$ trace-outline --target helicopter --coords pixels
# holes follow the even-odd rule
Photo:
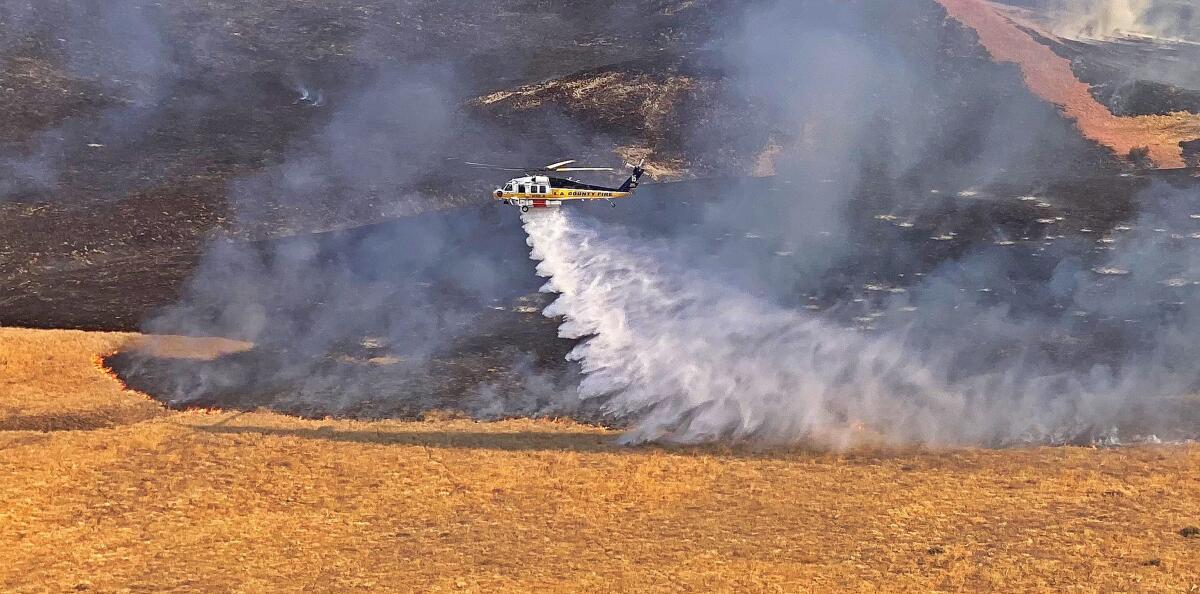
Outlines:
[[[585,167],[571,166],[577,160],[565,160],[541,167],[528,168],[520,167],[508,167],[472,162],[464,162],[467,166],[504,171],[519,171],[529,175],[511,179],[503,186],[494,190],[491,196],[507,205],[519,207],[522,212],[527,212],[532,208],[547,208],[560,206],[565,202],[585,200],[606,200],[615,207],[614,199],[630,197],[635,191],[644,172],[644,160],[636,165],[626,164],[633,169],[630,176],[621,186],[614,188],[582,183],[570,178],[553,176],[560,173],[584,171],[614,171],[612,167]]]

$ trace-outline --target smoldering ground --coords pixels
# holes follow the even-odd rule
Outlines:
[[[151,331],[237,337],[254,343],[252,350],[205,361],[141,358],[135,353],[118,363],[133,387],[145,386],[171,404],[251,408],[264,405],[302,415],[413,416],[434,408],[461,409],[482,414],[531,414],[549,406],[550,390],[568,370],[563,363],[564,347],[538,340],[553,331],[553,322],[538,320],[539,303],[526,297],[538,287],[528,273],[527,252],[515,220],[487,209],[418,215],[399,222],[261,244],[220,244],[209,252],[184,301],[147,323]]]
[[[781,306],[697,262],[670,242],[637,240],[615,227],[566,212],[526,216],[526,226],[548,290],[560,294],[545,314],[566,317],[560,332],[568,338],[590,337],[571,352],[586,373],[578,397],[603,399],[605,413],[635,421],[628,439],[694,442],[718,439],[813,440],[829,445],[848,445],[862,439],[945,444],[1053,442],[1195,437],[1194,392],[1200,379],[1193,365],[1197,247],[1190,212],[1200,196],[1160,188],[1155,198],[1172,206],[1141,217],[1107,255],[1089,255],[1083,241],[1055,255],[1022,245],[979,248],[907,283],[901,274],[873,306],[857,308],[848,299],[823,312]],[[1037,257],[1055,260],[1050,278],[1038,282],[1020,262]],[[870,328],[849,326],[837,309],[859,309]]]
[[[456,391],[495,393],[507,368],[520,386],[538,386],[541,361],[558,367],[563,357],[507,343],[499,360],[490,358],[499,347],[470,345],[463,328],[519,337],[525,330],[493,328],[537,315],[524,284],[534,283],[518,221],[472,210],[449,223],[435,217],[335,234],[249,244],[245,238],[276,238],[350,227],[478,201],[493,182],[465,175],[446,160],[447,156],[530,163],[562,155],[585,157],[612,148],[601,133],[583,133],[567,121],[544,121],[534,136],[467,119],[459,106],[476,94],[687,44],[678,30],[700,30],[708,22],[685,9],[679,16],[629,2],[600,8],[581,1],[552,6],[520,0],[470,3],[284,2],[265,1],[232,5],[23,2],[2,2],[4,59],[65,87],[49,90],[90,99],[42,111],[22,108],[38,101],[13,101],[22,124],[0,150],[7,168],[3,190],[13,213],[45,213],[57,230],[24,244],[15,231],[10,239],[22,249],[0,249],[15,278],[4,296],[6,305],[21,300],[22,312],[6,319],[129,330],[129,321],[166,298],[180,301],[145,318],[146,330],[251,336],[266,354],[257,362],[206,375],[217,383],[174,376],[164,398],[189,402],[211,392],[206,387],[249,385],[266,377],[287,377],[308,409],[320,415],[363,400],[352,376],[320,367],[325,362],[404,360],[408,364],[453,347],[460,353],[482,353],[472,366],[483,380]],[[53,300],[81,294],[93,310],[80,322]],[[346,387],[344,400],[303,391],[319,380]],[[530,16],[561,34],[529,39]],[[172,283],[198,260],[198,268],[183,293]],[[521,249],[519,273],[504,263],[514,244]],[[149,272],[120,283],[131,261]],[[78,234],[62,229],[83,218]],[[64,270],[86,272],[64,282]],[[397,401],[396,390],[387,389],[384,400]],[[623,16],[645,13],[634,23]]]
[[[808,2],[746,7],[712,43],[738,102],[764,113],[766,128],[737,131],[684,120],[688,140],[697,145],[772,141],[783,148],[768,156],[779,176],[770,182],[718,182],[645,189],[623,209],[579,209],[525,221],[539,270],[561,296],[545,313],[564,317],[563,340],[554,337],[556,321],[536,315],[542,305],[521,228],[511,212],[462,210],[394,225],[255,246],[215,244],[182,302],[146,326],[153,331],[228,335],[252,340],[257,350],[200,364],[132,360],[130,377],[166,376],[168,389],[150,390],[179,405],[272,406],[306,414],[413,414],[440,405],[488,416],[601,410],[612,423],[631,426],[631,440],[816,439],[835,445],[849,444],[866,432],[896,441],[983,443],[1190,435],[1177,406],[1192,384],[1177,330],[1191,323],[1190,259],[1188,223],[1174,208],[1138,210],[1145,204],[1185,205],[1192,190],[1147,189],[1145,180],[1118,178],[1120,162],[1080,137],[1055,109],[1024,91],[1017,69],[996,64],[935,3]],[[294,146],[283,164],[233,186],[251,214],[260,196],[318,199],[336,187],[402,201],[433,159],[419,147],[454,146],[434,122],[454,120],[445,81],[420,67],[403,67],[404,76],[375,79],[357,98],[333,104],[332,124]],[[582,377],[563,358],[575,344]],[[1123,239],[1121,226],[1142,229],[1137,241]],[[587,146],[604,144],[582,130]]]
[[[552,327],[537,316],[536,286],[518,220],[508,212],[470,207],[439,214],[424,211],[478,201],[462,199],[463,192],[483,197],[487,188],[477,183],[464,190],[461,159],[446,159],[469,142],[474,155],[487,155],[516,142],[502,157],[511,162],[535,162],[546,154],[591,154],[604,135],[578,136],[571,122],[559,122],[560,141],[544,141],[544,133],[513,136],[465,116],[460,107],[478,82],[463,82],[460,62],[415,62],[369,68],[351,87],[321,91],[297,82],[298,104],[327,112],[322,124],[289,145],[286,158],[251,175],[233,179],[227,195],[236,229],[251,236],[267,237],[299,232],[298,237],[249,243],[222,239],[211,242],[179,302],[158,312],[142,326],[149,332],[230,336],[254,342],[255,349],[206,362],[145,360],[133,353],[114,359],[131,385],[143,387],[174,405],[215,405],[238,408],[268,405],[295,413],[368,416],[413,415],[434,408],[464,408],[479,415],[530,414],[550,409],[549,392],[573,374],[561,342],[529,340],[553,335]],[[388,43],[369,33],[355,42],[370,55]],[[354,227],[346,231],[311,235],[312,229]],[[394,223],[360,226],[353,222],[397,219]],[[539,139],[536,155],[520,146]]]
[[[744,37],[733,39],[732,59],[744,61],[745,88],[800,134],[817,132],[812,151],[793,153],[781,166],[780,183],[756,188],[783,197],[736,194],[697,204],[712,214],[687,227],[649,236],[572,212],[527,216],[525,226],[548,291],[559,295],[545,314],[565,317],[562,336],[586,339],[571,352],[586,373],[578,397],[603,401],[604,412],[633,423],[627,439],[693,442],[723,439],[802,440],[841,446],[865,439],[952,444],[1191,438],[1196,432],[1194,346],[1187,344],[1195,322],[1195,226],[1196,190],[1157,185],[1120,196],[1086,197],[1117,200],[1134,213],[1094,225],[1069,216],[1072,191],[1030,196],[1011,191],[1054,176],[1027,159],[1050,143],[1070,144],[1051,112],[1024,97],[989,106],[984,85],[965,88],[916,57],[935,54],[920,41],[849,35],[865,20],[887,13],[901,23],[921,16],[907,8],[787,3],[747,16]],[[971,209],[930,198],[929,193],[954,195],[960,203],[991,202],[981,221],[963,215]],[[1021,221],[1006,220],[1026,197],[1043,211]],[[795,45],[771,43],[797,28]],[[929,247],[940,242],[959,245],[957,251]],[[765,55],[789,58],[763,67]],[[900,231],[879,229],[880,224],[903,223]],[[985,82],[1013,74],[990,72]],[[1006,121],[1030,124],[1007,130]]]
[[[527,298],[535,290],[517,220],[497,210],[468,207],[450,211],[415,214],[394,222],[254,243],[217,241],[207,251],[182,300],[145,323],[147,331],[236,337],[253,343],[255,349],[198,365],[187,362],[182,366],[130,360],[131,376],[158,377],[155,390],[175,405],[269,406],[301,414],[338,414],[362,416],[416,415],[433,408],[463,408],[480,415],[531,414],[550,408],[549,391],[570,374],[560,345],[531,343],[520,338],[543,325],[526,321],[538,311]],[[312,228],[304,217],[324,208],[323,221],[385,219],[427,208],[426,181],[450,165],[444,157],[453,141],[469,133],[485,139],[487,130],[457,119],[461,93],[455,86],[452,67],[443,63],[382,70],[355,92],[331,100],[329,123],[294,145],[287,160],[254,176],[237,180],[229,191],[242,229],[269,223],[276,234],[280,220]],[[508,339],[489,343],[479,338],[498,334]],[[348,198],[345,203],[329,203],[330,194]]]

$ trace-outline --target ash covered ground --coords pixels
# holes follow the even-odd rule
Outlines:
[[[107,360],[129,385],[178,407],[270,408],[304,416],[411,417],[446,408],[482,418],[562,414],[623,425],[640,413],[606,413],[603,396],[571,400],[588,364],[565,358],[586,336],[559,338],[560,320],[541,315],[555,295],[544,293],[518,213],[488,202],[486,192],[501,180],[463,170],[453,158],[536,164],[574,157],[607,163],[646,157],[659,180],[614,210],[603,204],[578,207],[575,217],[639,241],[687,252],[685,262],[756,299],[870,336],[915,328],[925,342],[945,341],[950,323],[968,334],[979,311],[1037,328],[983,341],[955,366],[963,374],[1032,354],[1062,374],[1136,365],[1130,354],[1164,349],[1163,328],[1188,328],[1196,301],[1191,254],[1200,223],[1200,189],[1190,171],[1149,171],[1082,137],[1069,119],[1027,89],[1016,66],[993,62],[973,31],[949,18],[937,2],[627,2],[610,8],[498,0],[478,3],[165,3],[120,9],[101,3],[3,3],[4,123],[0,131],[0,324],[220,336],[252,342],[251,350],[204,358],[170,358],[132,350]],[[1046,39],[1115,115],[1194,111],[1200,85],[1179,67],[1192,46],[1149,39],[1055,42]],[[1174,394],[1151,415],[1132,416],[1123,434],[1194,437],[1196,407]],[[1109,429],[1085,424],[1063,438],[1097,440]]]

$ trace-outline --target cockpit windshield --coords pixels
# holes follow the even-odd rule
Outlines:
[[[504,186],[503,191],[508,192],[512,192],[513,190],[513,183],[509,183]]]

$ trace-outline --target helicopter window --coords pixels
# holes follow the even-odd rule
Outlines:
[[[526,189],[524,185],[518,185],[518,193],[526,193]]]
[[[503,191],[508,192],[512,192],[513,190],[513,184],[509,183],[504,186]]]
[[[547,187],[545,186],[540,186],[539,189],[539,193],[545,194],[546,192],[547,194]]]

